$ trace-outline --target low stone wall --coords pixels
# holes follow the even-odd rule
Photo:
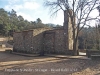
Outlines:
[[[45,32],[45,35],[48,35],[44,37],[47,38],[44,40],[48,40],[44,42],[46,42],[47,49],[46,47],[45,52],[51,54],[49,53],[53,54],[51,53],[58,54],[65,54],[72,55],[73,49],[72,51],[70,47],[72,47],[72,45],[69,40],[67,35],[66,34],[67,37],[65,37],[64,30],[62,29],[53,29],[55,30],[50,30]],[[50,45],[50,43],[51,43],[51,44]],[[69,44],[70,44],[70,45],[69,46]]]
[[[79,49],[79,53],[80,52],[86,53],[86,50],[82,49],[84,50]]]
[[[43,39],[42,41],[43,37],[43,32],[47,30],[51,30],[47,28],[39,28],[37,29],[31,30],[19,32],[15,32],[13,36],[14,40],[13,38],[14,41],[13,50],[15,52],[30,53],[36,53],[34,54],[39,53],[43,46]]]
[[[57,53],[62,53],[62,54],[65,53],[67,49],[67,47],[65,47],[65,41],[67,41],[67,37],[66,40],[64,40],[64,30],[55,30],[56,33],[55,33],[56,35],[55,35],[55,49]],[[65,49],[66,48],[66,49]]]
[[[54,54],[52,53],[57,54],[68,54],[70,55],[71,54],[72,56],[73,50],[71,50],[72,44],[72,42],[70,42],[69,37],[67,34],[63,34],[65,33],[64,29],[60,28],[62,29],[55,29],[43,28],[39,28],[37,29],[31,30],[19,32],[15,32],[13,36],[14,43],[13,47],[13,51],[16,52],[28,53],[39,54],[47,53],[48,54]]]
[[[68,41],[66,40],[68,39],[64,40],[64,34],[63,29],[53,29],[55,30],[50,30],[45,32],[44,35],[45,33],[45,37],[43,38],[47,38],[45,40],[45,52],[48,53],[52,53],[50,54],[54,53],[59,54],[64,54],[67,50],[66,48],[65,50],[65,45],[64,41]]]
[[[44,31],[51,30],[47,28],[42,28],[44,29],[34,29],[33,34],[33,41],[32,39],[33,44],[32,45],[33,49],[33,53],[40,53],[43,49],[43,44],[44,46],[43,41],[44,43],[43,37]]]
[[[92,54],[100,54],[100,51],[98,50],[86,50],[86,56],[90,58]]]

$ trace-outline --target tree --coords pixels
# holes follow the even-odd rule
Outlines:
[[[97,8],[98,2],[100,0],[57,0],[54,2],[55,1],[51,2],[53,1],[47,1],[45,2],[45,6],[50,7],[50,11],[53,11],[53,15],[54,15],[60,10],[62,10],[64,13],[64,22],[65,30],[68,24],[69,20],[70,17],[70,19],[71,23],[73,32],[73,46],[74,54],[72,55],[77,55],[78,53],[77,52],[78,48],[77,50],[77,44],[79,33],[86,24],[88,27],[88,21],[93,20],[98,18],[98,16],[94,18],[93,18],[90,16],[91,12]],[[67,18],[68,16],[69,18]]]
[[[7,28],[6,27],[9,23],[9,19],[8,21],[9,18],[7,12],[8,11],[6,11],[2,8],[0,8],[0,26],[1,24],[0,28],[1,26],[0,32],[1,30],[0,34],[3,35],[5,35],[6,31],[7,33]]]
[[[97,8],[97,9],[99,13],[99,17],[100,15],[100,4]]]
[[[11,12],[8,12],[9,18],[9,23],[10,29],[8,30],[17,30],[18,19],[16,11],[13,9],[12,8]]]
[[[61,27],[61,25],[57,24],[56,27]]]
[[[5,31],[4,28],[3,24],[0,24],[0,35],[3,35]]]
[[[36,22],[41,24],[42,22],[43,21],[39,18],[36,20],[38,21]]]
[[[24,21],[24,19],[20,14],[18,17],[19,22],[20,21]]]
[[[99,51],[100,49],[100,19],[98,19],[97,22],[97,28],[99,40]],[[98,5],[97,9],[99,13],[99,17],[100,15],[100,3],[99,1],[99,7]]]
[[[35,20],[37,21],[31,21],[31,22],[27,20],[24,19],[23,16],[19,15],[20,16],[17,16],[17,12],[13,9],[9,12],[6,11],[2,8],[0,8],[0,35],[8,36],[11,32],[11,35],[13,31],[20,31],[32,29],[37,28],[50,27],[42,23],[42,20],[39,18]]]

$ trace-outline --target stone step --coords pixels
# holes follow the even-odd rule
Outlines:
[[[57,57],[58,58],[62,58],[75,59],[90,59],[88,60],[92,59],[85,56],[76,56],[64,55],[58,55],[46,54],[46,56]]]
[[[12,52],[12,54],[14,54],[24,56],[32,57],[39,56],[39,54],[28,54],[15,52]]]

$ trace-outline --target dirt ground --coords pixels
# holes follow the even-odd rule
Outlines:
[[[69,59],[65,57],[58,57],[60,58],[56,57],[45,56],[39,57],[40,56],[36,57],[29,57],[23,56],[12,54],[6,52],[2,49],[0,49],[0,75],[100,75],[100,60],[83,59]]]

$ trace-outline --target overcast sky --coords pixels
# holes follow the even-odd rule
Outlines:
[[[52,23],[56,24],[63,25],[63,11],[59,11],[56,17],[50,17],[49,8],[44,7],[43,5],[45,0],[0,0],[0,8],[4,8],[5,10],[10,11],[13,9],[17,12],[17,15],[20,15],[24,17],[24,19],[27,19],[29,21],[34,21],[38,18],[40,18],[41,19],[43,23]],[[92,12],[91,16],[95,17],[96,16],[98,15],[97,9],[96,11]],[[91,23],[94,25],[93,23],[96,23],[94,22]]]

